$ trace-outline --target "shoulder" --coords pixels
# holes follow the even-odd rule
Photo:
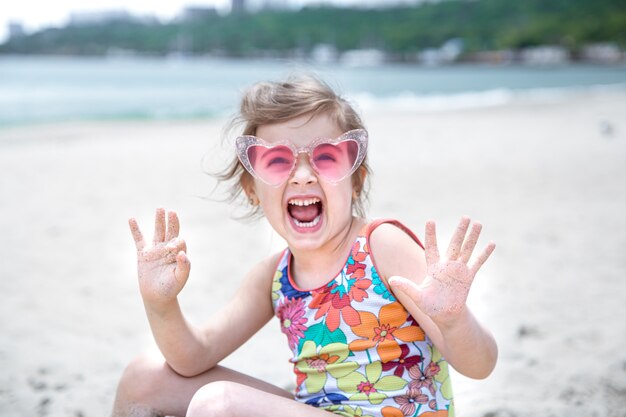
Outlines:
[[[244,281],[244,285],[249,287],[251,286],[263,290],[270,287],[278,265],[285,251],[280,251],[260,261],[250,269]]]
[[[272,284],[278,263],[284,252],[279,252],[268,257],[255,264],[247,273],[241,282],[235,294],[235,304],[242,308],[242,306],[255,306],[259,315],[265,310],[269,315],[272,311],[271,298],[267,295],[271,293]]]
[[[408,277],[421,281],[426,273],[426,262],[423,248],[413,233],[407,228],[399,222],[389,223],[386,222],[378,225],[370,232],[368,241],[371,257],[380,275],[386,280],[389,276],[396,275]]]

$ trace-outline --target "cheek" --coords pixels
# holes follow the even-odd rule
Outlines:
[[[352,215],[352,193],[353,189],[350,182],[346,181],[336,185],[332,190],[328,190],[327,195],[327,200],[330,210],[336,215]]]
[[[282,211],[282,188],[275,188],[265,185],[267,184],[258,185],[258,183],[255,187],[257,196],[259,200],[261,206],[265,214],[267,215],[278,211]]]

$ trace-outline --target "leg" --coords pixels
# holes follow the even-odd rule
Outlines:
[[[253,387],[259,390],[270,392],[275,396],[292,398],[290,393],[270,384],[232,370],[218,366],[200,375],[189,378],[183,377],[173,371],[158,352],[150,352],[141,355],[131,362],[125,370],[118,385],[112,416],[117,417],[153,417],[170,415],[175,416],[184,416],[191,400],[195,393],[202,387],[215,381],[232,381]]]
[[[208,384],[199,389],[193,397],[187,411],[186,417],[246,417],[250,416],[263,417],[287,416],[292,417],[330,417],[334,415],[324,410],[300,403],[292,399],[251,386],[229,381],[220,381]]]

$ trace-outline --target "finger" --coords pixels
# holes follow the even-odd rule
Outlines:
[[[469,261],[477,243],[480,233],[482,229],[482,224],[476,221],[472,226],[469,234],[462,247],[459,259],[461,262],[466,263]]]
[[[476,259],[470,268],[472,275],[475,275],[494,250],[496,245],[492,240]]]
[[[187,249],[186,244],[184,240],[179,238],[175,238],[164,245],[162,244],[140,254],[142,260],[147,261],[159,261],[166,264],[175,263],[177,255],[182,251],[186,253]]]
[[[167,230],[165,240],[168,241],[174,238],[178,237],[180,226],[178,217],[176,213],[171,210],[168,214]]]
[[[398,290],[406,294],[417,306],[421,308],[422,300],[423,297],[421,289],[417,284],[406,278],[398,276],[393,276],[388,279],[389,284],[394,290]]]
[[[145,247],[146,246],[145,241],[137,223],[136,219],[132,218],[128,220],[132,235],[136,245],[137,251],[142,251]]]
[[[190,268],[191,267],[189,259],[183,251],[180,251],[177,256],[176,259],[175,278],[180,282],[186,282],[189,276]]]
[[[446,255],[447,259],[452,260],[456,260],[460,254],[461,246],[465,238],[466,233],[470,222],[470,218],[466,216],[463,216],[460,221],[456,230],[450,242]]]
[[[168,242],[167,246],[165,247],[171,251],[174,249],[177,255],[180,251],[186,252],[187,248],[186,243],[184,239],[176,238],[175,238]]]
[[[161,252],[167,261],[169,263],[173,263],[177,261],[177,257],[181,252],[185,252],[185,254],[187,250],[186,243],[183,239],[178,238],[174,238],[166,243],[166,245],[159,248],[163,252]]]
[[[436,233],[436,229],[435,222],[431,220],[426,222],[425,233],[425,253],[427,264],[436,264],[439,260],[439,253],[437,245]]]
[[[155,216],[155,229],[153,238],[153,242],[156,246],[156,244],[164,242],[165,236],[165,210],[162,208],[157,208]]]

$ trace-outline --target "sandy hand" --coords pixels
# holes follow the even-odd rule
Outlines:
[[[452,238],[445,258],[440,258],[436,237],[435,224],[432,220],[426,223],[425,244],[425,251],[427,266],[427,274],[422,283],[418,285],[404,277],[390,277],[389,284],[394,288],[407,294],[423,312],[430,316],[437,324],[450,324],[456,319],[466,306],[466,302],[471,285],[478,270],[488,258],[495,248],[495,244],[491,241],[486,247],[469,266],[468,264],[478,240],[482,226],[477,222],[473,223],[470,233],[466,236],[470,223],[469,217],[463,217],[460,222]]]
[[[137,223],[134,218],[129,219],[130,228],[137,248],[138,269],[139,287],[145,303],[165,303],[176,298],[184,286],[188,278],[190,269],[190,262],[186,254],[186,243],[178,237],[179,231],[179,221],[176,213],[171,211],[167,215],[167,223],[164,209],[157,209],[155,217],[155,230],[152,245],[147,245]]]

